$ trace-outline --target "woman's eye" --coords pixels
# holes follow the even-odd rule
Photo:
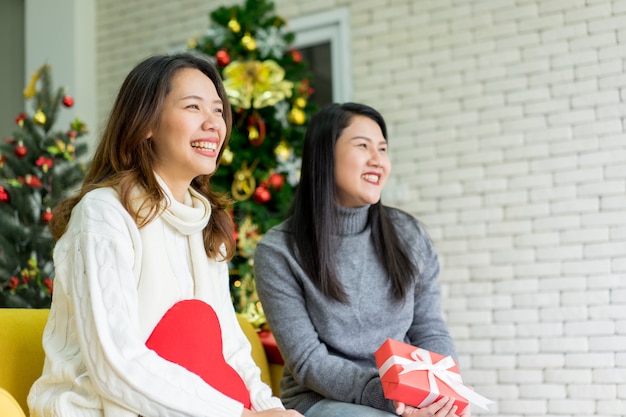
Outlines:
[[[199,110],[199,106],[195,104],[190,104],[192,105],[188,105],[187,108],[191,108],[194,109]]]

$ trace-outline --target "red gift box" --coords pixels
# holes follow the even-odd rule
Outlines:
[[[456,361],[451,356],[445,356],[388,338],[375,353],[376,362],[378,367],[384,394],[387,399],[398,401],[414,407],[423,408],[444,397],[455,398],[454,404],[458,407],[456,414],[460,414],[471,402],[485,409],[491,401],[483,397],[463,384]]]

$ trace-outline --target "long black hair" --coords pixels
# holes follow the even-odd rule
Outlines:
[[[333,234],[336,230],[337,212],[335,176],[335,144],[345,128],[350,124],[355,116],[366,116],[378,124],[386,140],[387,130],[384,119],[378,111],[367,105],[357,103],[329,104],[315,114],[311,120],[305,136],[302,158],[301,177],[289,214],[289,245],[300,265],[316,286],[325,296],[343,303],[349,303],[348,296],[337,274],[335,264],[335,249],[332,245]],[[413,281],[414,274],[419,272],[417,265],[413,262],[407,247],[400,238],[390,218],[388,209],[379,201],[369,207],[368,219],[372,232],[373,244],[390,282],[393,298],[398,301],[403,301]]]

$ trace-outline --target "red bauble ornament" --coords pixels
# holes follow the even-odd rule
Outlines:
[[[27,148],[21,143],[23,142],[19,142],[17,146],[16,146],[14,150],[14,154],[19,158],[22,158],[26,156],[27,154]]]
[[[65,95],[62,100],[62,102],[64,106],[69,108],[73,106],[74,102],[73,98],[69,95]]]
[[[223,49],[216,53],[217,64],[221,67],[225,67],[226,66],[230,63],[231,59],[227,51]]]
[[[291,52],[292,58],[295,63],[300,63],[302,60],[302,56],[299,50],[293,49]]]
[[[268,202],[271,198],[271,194],[269,190],[264,187],[261,186],[257,187],[253,195],[253,197],[254,201],[258,204],[264,204]]]
[[[10,201],[10,197],[5,188],[1,186],[0,187],[0,203],[9,203]]]
[[[277,190],[277,191],[281,189],[284,184],[285,180],[284,176],[278,173],[272,173],[268,179],[268,182],[271,187]]]
[[[43,213],[41,218],[43,223],[46,224],[48,224],[51,220],[53,216],[53,214],[50,208],[47,208],[45,212]]]

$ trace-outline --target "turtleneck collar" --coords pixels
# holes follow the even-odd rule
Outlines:
[[[337,220],[337,234],[342,235],[350,235],[362,232],[368,226],[368,216],[370,205],[365,205],[365,206],[354,208],[349,208],[341,206],[336,206]]]
[[[165,207],[162,216],[165,221],[180,232],[181,234],[188,235],[198,232],[205,228],[210,218],[211,212],[211,207],[209,201],[202,195],[190,186],[185,196],[184,203],[178,202],[173,196],[165,181],[155,173],[156,178],[166,197],[163,203]]]

